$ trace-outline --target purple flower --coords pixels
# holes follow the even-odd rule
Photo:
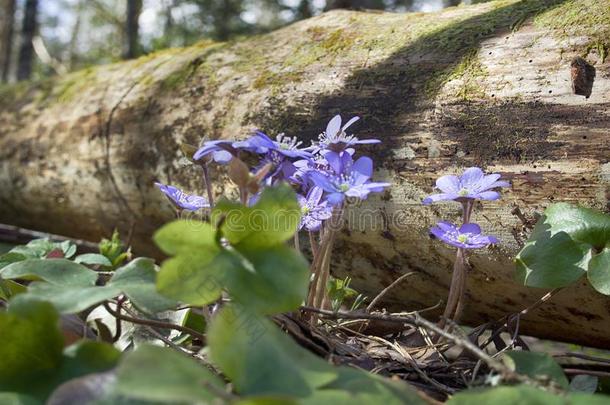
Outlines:
[[[170,185],[166,185],[156,182],[155,181],[155,185],[169,198],[171,202],[179,208],[190,211],[195,211],[202,208],[206,208],[210,207],[208,202],[203,196],[190,195],[177,188]]]
[[[472,167],[465,170],[462,176],[448,175],[440,177],[436,182],[436,186],[443,193],[430,195],[423,200],[423,204],[428,205],[434,202],[445,200],[478,199],[483,200],[497,200],[501,195],[496,191],[491,190],[498,187],[510,187],[509,183],[505,181],[499,181],[501,174],[493,174],[485,175],[483,171],[477,167]]]
[[[500,241],[493,236],[486,236],[481,234],[481,229],[479,225],[475,223],[470,223],[464,224],[459,228],[449,222],[441,221],[436,226],[431,228],[430,233],[442,241],[452,246],[460,248],[470,249],[481,248],[491,244],[496,244]]]
[[[334,173],[326,173],[318,171],[310,171],[309,175],[314,184],[321,188],[328,193],[327,200],[332,205],[338,205],[342,203],[346,197],[354,197],[365,200],[370,192],[381,192],[384,188],[389,186],[389,183],[379,183],[369,182],[373,171],[373,164],[371,159],[367,157],[361,157],[355,163],[349,154],[343,154],[339,160],[329,162],[333,169]]]
[[[314,187],[308,193],[307,198],[297,194],[298,201],[301,207],[301,213],[302,215],[299,230],[303,228],[303,227],[309,231],[318,231],[323,221],[329,219],[332,215],[332,207],[327,204],[327,201],[320,202],[324,191],[318,187]]]
[[[254,136],[248,139],[247,142],[249,149],[257,153],[264,154],[275,152],[280,155],[287,158],[309,158],[313,155],[306,148],[298,149],[302,142],[298,141],[296,137],[289,137],[283,134],[284,133],[277,135],[276,140],[273,140],[261,131],[256,131]]]
[[[211,141],[206,141],[202,147],[198,149],[193,156],[193,160],[200,160],[207,156],[211,155],[213,160],[218,163],[225,164],[229,162],[237,153],[237,149],[235,146],[233,141],[221,140],[215,140]]]
[[[342,120],[340,115],[337,115],[331,119],[327,125],[325,132],[319,135],[318,145],[314,146],[314,150],[317,151],[325,149],[337,152],[347,151],[351,154],[353,154],[352,146],[359,144],[372,144],[379,143],[382,141],[375,139],[371,139],[359,140],[356,136],[346,134],[346,129],[354,123],[359,120],[359,117],[354,117],[348,121],[345,125],[341,126]]]

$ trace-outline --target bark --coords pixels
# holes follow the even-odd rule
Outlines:
[[[33,67],[33,62],[34,50],[32,41],[37,32],[38,26],[37,18],[38,10],[38,0],[26,0],[24,14],[21,33],[21,43],[19,53],[17,71],[17,80],[26,80],[30,78]]]
[[[384,296],[384,304],[396,308],[420,309],[446,300],[454,251],[429,238],[427,229],[439,219],[460,220],[457,203],[425,207],[419,201],[432,191],[435,177],[475,165],[501,173],[514,184],[501,200],[478,206],[473,218],[485,231],[502,239],[500,247],[471,254],[463,321],[472,326],[520,310],[546,293],[516,284],[512,260],[527,232],[520,219],[510,213],[516,205],[528,219],[553,202],[566,201],[609,211],[610,63],[602,61],[600,49],[608,46],[610,1],[505,0],[449,9],[433,14],[403,14],[333,11],[263,36],[227,43],[201,43],[190,48],[169,50],[135,60],[70,74],[54,82],[16,88],[0,100],[0,221],[92,241],[118,227],[125,235],[133,228],[132,244],[136,253],[156,255],[150,237],[156,228],[173,217],[173,211],[152,184],[159,179],[202,194],[200,171],[181,158],[179,143],[197,144],[202,139],[245,137],[254,126],[273,134],[281,131],[313,140],[333,114],[363,117],[355,131],[362,138],[380,137],[384,144],[361,150],[376,161],[376,180],[392,182],[392,188],[380,197],[373,197],[347,213],[350,226],[336,240],[332,271],[338,276],[351,275],[354,287],[372,297],[401,274],[414,270],[418,274]],[[610,348],[610,307],[606,297],[594,292],[583,279],[519,322],[522,333]],[[571,60],[580,55],[597,70],[590,98],[572,94]],[[216,195],[226,192],[225,184],[215,182]]]
[[[126,21],[125,25],[126,39],[126,50],[124,55],[125,59],[131,59],[136,57],[139,53],[140,44],[139,43],[139,17],[142,10],[142,0],[127,0]]]
[[[16,6],[16,0],[2,0],[0,3],[0,81],[7,82],[9,76],[11,63],[14,25],[14,17]]]

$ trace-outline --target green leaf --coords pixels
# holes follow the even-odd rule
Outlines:
[[[76,313],[123,293],[125,293],[136,307],[147,313],[156,313],[175,307],[178,303],[157,293],[156,288],[156,274],[153,259],[139,258],[117,270],[106,286],[95,286],[99,274],[82,265],[63,259],[31,259],[9,265],[0,271],[2,277],[13,278],[34,277],[44,280],[31,283],[22,299],[28,299],[49,301],[62,313]]]
[[[545,210],[545,216],[548,222],[552,227],[551,232],[554,234],[560,232],[565,232],[571,236],[576,242],[583,243],[601,249],[610,243],[610,215],[608,215],[596,210],[566,203],[560,203],[552,205]]]
[[[11,250],[11,252],[21,254],[27,258],[44,258],[48,253],[57,248],[62,248],[45,237],[41,239],[36,239],[29,242],[25,245],[17,246]]]
[[[9,264],[25,260],[28,258],[26,256],[20,253],[12,252],[8,252],[0,256],[0,269],[1,269],[9,265]]]
[[[30,284],[27,293],[17,296],[22,299],[35,300],[42,300],[50,302],[63,314],[80,312],[103,301],[113,298],[121,293],[120,289],[112,287],[104,287],[86,286],[65,284],[63,285],[57,285],[44,282],[35,282]]]
[[[63,337],[60,332],[58,315],[50,303],[29,301],[27,305],[19,302],[11,302],[8,312],[0,312],[0,391],[9,391],[26,393],[36,395],[41,390],[40,385],[44,384],[44,380],[58,368],[62,361]]]
[[[64,259],[29,259],[21,262],[14,263],[0,270],[0,276],[11,279],[20,278],[32,278],[44,280],[30,283],[28,290],[25,294],[21,294],[20,298],[24,299],[50,301],[61,313],[72,313],[79,312],[102,301],[114,297],[121,291],[110,287],[95,287],[98,277],[97,273],[80,264]]]
[[[157,274],[153,260],[148,258],[137,258],[117,270],[107,285],[121,291],[127,295],[130,300],[139,310],[152,314],[164,311],[177,306],[177,302],[161,295],[157,292],[156,285]]]
[[[60,375],[61,380],[64,381],[80,376],[92,373],[101,372],[109,370],[116,366],[122,353],[109,344],[92,341],[81,341],[65,349],[64,354],[64,359]]]
[[[118,367],[116,392],[126,397],[154,401],[164,401],[172,403],[186,402],[191,403],[207,403],[216,398],[215,392],[223,392],[225,388],[221,380],[196,361],[170,349],[147,345],[143,345],[133,352],[128,354]]]
[[[193,309],[188,309],[183,321],[182,325],[190,328],[203,334],[206,330],[207,324],[205,317],[202,314],[194,312]]]
[[[518,373],[534,377],[546,376],[558,383],[563,388],[568,389],[569,383],[562,369],[555,361],[552,357],[545,353],[524,351],[506,351],[504,359],[509,365],[513,369]]]
[[[70,258],[76,253],[77,248],[75,244],[68,240],[67,240],[56,245],[61,249],[63,253],[65,258],[69,259]]]
[[[288,337],[282,333],[266,318],[256,315],[237,305],[228,305],[216,316],[208,335],[211,358],[232,381],[239,393],[246,395],[284,395],[298,397],[306,397],[312,394],[315,389],[329,383],[337,378],[337,370],[319,358],[297,345]]]
[[[551,405],[568,404],[565,399],[532,387],[523,385],[513,387],[503,386],[490,389],[473,389],[464,391],[452,396],[450,400],[445,403],[448,405],[463,405],[482,404],[505,405],[527,404],[528,405]]]
[[[601,253],[597,254],[590,260],[587,276],[589,281],[594,288],[599,292],[606,295],[610,295],[610,248],[605,248]]]
[[[59,317],[54,307],[49,303],[31,299],[23,300],[21,295],[11,301],[7,312],[0,313],[0,359],[0,390],[19,392],[32,395],[39,399],[43,399],[62,383],[73,378],[91,373],[109,370],[115,366],[120,354],[113,346],[91,341],[84,341],[63,350],[64,339],[59,327]]]
[[[113,266],[109,259],[105,256],[100,254],[90,253],[86,254],[82,254],[75,257],[74,260],[75,263],[80,263],[88,265],[99,265],[109,267]]]
[[[313,404],[326,403],[351,405],[358,404],[365,404],[382,403],[385,405],[400,405],[404,404],[417,405],[426,403],[413,388],[401,381],[394,381],[357,369],[346,367],[338,367],[339,378],[315,393],[316,394],[301,403],[315,405]]]
[[[526,286],[544,288],[555,288],[567,286],[579,279],[586,271],[590,257],[587,253],[587,248],[576,243],[565,233],[561,232],[552,236],[543,236],[533,242],[528,242],[516,257],[517,273],[518,280]]]
[[[597,390],[598,382],[598,377],[589,375],[576,375],[571,379],[569,386],[569,391],[572,392],[593,393]]]
[[[157,288],[160,293],[171,298],[194,305],[203,305],[211,303],[220,298],[223,286],[222,281],[224,274],[233,270],[235,266],[240,266],[239,262],[235,255],[223,250],[216,254],[210,254],[195,252],[188,255],[182,255],[163,261],[157,280]]]
[[[98,278],[98,274],[94,271],[80,264],[64,259],[29,259],[11,264],[0,270],[0,276],[6,279],[10,279],[34,277],[44,280],[55,285],[70,285],[93,286]]]
[[[21,394],[15,393],[9,393],[3,392],[5,393],[0,393],[0,404],[7,405],[42,405],[42,402],[41,402],[35,398],[28,395]]]
[[[416,405],[425,403],[412,388],[401,382],[396,382],[355,369],[347,367],[334,367],[298,345],[266,318],[255,314],[236,303],[225,307],[215,318],[208,335],[211,358],[231,380],[240,394],[254,396],[244,403],[261,403],[261,398],[254,402],[257,396],[269,396],[275,400],[284,400],[276,397],[299,398],[301,404],[344,403],[349,405],[374,403],[401,404],[407,403]]]
[[[233,298],[254,312],[266,314],[279,313],[297,309],[306,298],[310,273],[307,262],[302,255],[295,250],[284,245],[262,249],[254,248],[250,249],[240,248],[240,253],[249,261],[250,267],[238,266],[224,274],[223,280]]]
[[[258,396],[246,398],[234,403],[234,405],[301,405],[302,403],[288,397],[276,396]]]
[[[464,391],[452,396],[450,400],[445,403],[448,405],[463,405],[482,404],[505,405],[525,404],[528,405],[603,405],[609,403],[610,397],[602,395],[578,394],[571,394],[567,396],[557,396],[530,386],[522,385],[516,386],[503,386],[490,389],[472,389]]]
[[[516,257],[517,273],[518,279],[527,286],[546,288],[554,288],[567,286],[580,278],[589,268],[590,263],[595,253],[610,245],[610,216],[594,210],[564,203],[550,205],[536,226],[528,242]],[[607,289],[607,282],[596,279],[599,287],[603,290]]]
[[[223,218],[221,229],[224,236],[236,247],[243,245],[252,248],[261,248],[274,246],[289,240],[297,230],[300,222],[300,209],[294,191],[287,185],[281,185],[273,188],[268,188],[263,191],[259,200],[253,207],[248,207],[223,201],[219,202],[212,213],[213,222],[217,223]]]
[[[13,296],[17,294],[23,293],[27,291],[26,287],[18,283],[11,280],[4,280],[0,277],[0,298],[7,300]]]
[[[169,255],[175,255],[181,252],[189,252],[193,251],[204,252],[217,252],[219,248],[216,238],[216,231],[209,223],[193,220],[177,220],[162,226],[154,235],[153,239],[160,249]]]

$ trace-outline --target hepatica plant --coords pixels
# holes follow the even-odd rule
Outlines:
[[[422,201],[426,205],[441,201],[452,201],[459,202],[462,206],[462,224],[458,226],[445,221],[440,222],[429,231],[432,236],[449,245],[457,248],[449,294],[441,323],[444,324],[448,321],[457,321],[463,308],[466,285],[467,269],[466,254],[468,250],[486,247],[499,242],[496,237],[484,235],[479,225],[470,221],[475,200],[496,200],[500,198],[499,188],[509,186],[508,182],[500,180],[501,174],[485,174],[479,167],[472,167],[465,170],[461,176],[447,175],[440,177],[436,182],[436,186],[442,193],[430,195]]]
[[[373,182],[373,160],[366,156],[355,157],[358,145],[380,143],[375,139],[360,139],[348,132],[348,128],[357,121],[358,117],[353,118],[343,125],[339,114],[330,120],[326,128],[310,146],[305,147],[298,138],[280,134],[272,138],[258,129],[247,139],[239,141],[221,140],[207,141],[193,153],[192,160],[201,165],[208,198],[188,194],[172,186],[157,183],[158,187],[169,199],[178,212],[211,208],[213,221],[225,228],[226,243],[233,244],[237,250],[242,243],[237,228],[276,226],[278,222],[287,226],[286,231],[291,234],[298,230],[308,233],[313,256],[309,291],[305,300],[306,304],[320,308],[329,308],[331,304],[326,291],[330,276],[330,258],[336,234],[342,223],[344,212],[349,202],[364,200],[372,193],[382,192],[390,183]],[[266,191],[283,185],[292,189],[296,195],[295,203],[298,207],[296,219],[274,217],[273,225],[270,218],[255,217],[254,210],[243,216],[244,210],[273,205],[272,197],[266,196]],[[215,205],[208,170],[210,164],[228,165],[228,176],[239,189],[241,208],[227,200]],[[297,231],[294,235],[294,245],[299,250],[299,236]],[[296,229],[290,229],[291,224],[296,224]],[[255,162],[248,166],[245,161]]]

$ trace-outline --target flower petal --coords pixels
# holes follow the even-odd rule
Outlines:
[[[437,227],[444,231],[442,232],[449,233],[457,233],[458,229],[455,225],[447,221],[440,221],[437,223]]]
[[[358,172],[358,173],[367,177],[367,179],[372,177],[373,171],[373,162],[371,158],[365,156],[361,157],[354,163],[352,168],[354,172]]]
[[[327,125],[326,130],[325,132],[328,137],[333,137],[340,131],[341,127],[341,117],[340,115],[336,115],[331,119]]]
[[[461,187],[469,188],[469,189],[476,185],[479,181],[480,182],[484,175],[483,171],[477,167],[473,167],[466,169],[460,178]]]
[[[307,201],[310,205],[310,206],[314,207],[318,205],[322,197],[323,193],[323,189],[319,187],[313,187],[309,192],[307,197]]]
[[[376,144],[381,143],[381,140],[375,139],[364,139],[362,140],[358,140],[351,143],[355,144]]]
[[[347,128],[360,119],[360,117],[356,116],[355,116],[349,120],[342,128],[342,129],[344,132]]]
[[[436,183],[436,187],[444,193],[457,193],[460,189],[460,180],[457,176],[453,175],[446,175],[437,179]]]
[[[233,157],[233,155],[229,152],[225,150],[219,150],[221,151],[217,151],[213,152],[213,160],[218,163],[224,164],[230,162]]]
[[[342,203],[344,199],[344,195],[341,193],[339,193],[335,192],[328,195],[327,200],[331,205],[338,205]]]
[[[484,191],[490,188],[490,186],[494,183],[499,179],[500,179],[501,175],[499,174],[494,173],[494,174],[485,175],[476,185],[474,185],[473,189],[477,191]]]
[[[332,193],[336,192],[337,190],[326,176],[319,172],[313,170],[309,172],[309,175],[314,184],[322,188],[324,191]]]
[[[494,191],[485,191],[480,193],[476,193],[476,195],[472,198],[477,198],[483,200],[496,200],[500,198],[500,194],[498,192]]]
[[[481,229],[479,225],[475,223],[465,223],[467,224],[463,224],[459,229],[459,233],[467,233],[475,235],[479,235],[481,233]]]
[[[392,185],[390,183],[380,182],[369,182],[371,183],[367,183],[363,184],[363,187],[365,187],[371,192],[383,192],[385,188],[389,187]]]
[[[438,194],[435,194],[428,196],[421,202],[425,205],[429,205],[434,202],[455,200],[458,196],[457,194],[442,193]]]
[[[336,174],[341,174],[343,170],[343,165],[341,157],[338,152],[331,151],[327,151],[324,156],[324,157],[333,170]]]
[[[511,184],[509,183],[511,182],[499,180],[501,181],[497,181],[489,186],[488,188],[490,189],[498,187],[511,187]]]

